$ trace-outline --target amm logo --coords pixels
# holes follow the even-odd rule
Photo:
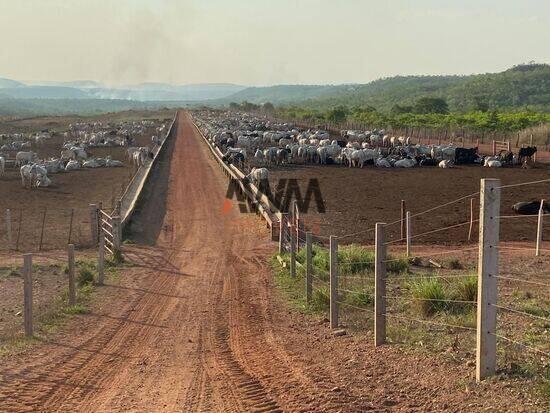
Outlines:
[[[303,213],[307,213],[312,205],[313,200],[318,213],[325,213],[326,209],[324,201],[322,196],[318,179],[314,178],[308,181],[305,193],[303,196],[297,179],[288,179],[284,178],[279,180],[275,189],[275,193],[272,193],[268,180],[262,181],[259,186],[259,193],[256,200],[260,199],[262,194],[267,196],[281,212],[287,212],[290,210],[291,202],[295,200],[299,211]],[[248,199],[245,194],[239,191],[239,184],[235,181],[231,180],[228,187],[226,195],[226,201],[223,209],[226,214],[231,208],[231,200],[235,198],[238,201],[240,213],[246,213],[253,212],[249,206]]]

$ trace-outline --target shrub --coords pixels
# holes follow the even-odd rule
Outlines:
[[[367,291],[358,291],[356,292],[347,294],[345,301],[348,304],[359,307],[370,307],[374,301],[372,293]]]
[[[77,282],[81,287],[88,284],[92,284],[94,281],[95,268],[91,262],[77,261],[76,264],[77,270],[78,268]]]
[[[453,258],[448,260],[448,267],[451,269],[462,269],[463,267],[463,266],[457,258]]]
[[[330,304],[330,293],[328,287],[321,287],[313,290],[311,305],[312,308],[317,311],[325,311],[329,308]]]
[[[386,267],[386,268],[388,272],[399,273],[404,273],[409,271],[409,261],[405,258],[401,258],[397,259],[393,256],[389,255],[387,259],[388,261]]]
[[[467,276],[469,277],[460,278],[454,285],[454,291],[453,298],[454,300],[469,301],[477,301],[477,293],[478,281],[476,276]]]
[[[425,316],[430,316],[436,313],[443,311],[447,308],[447,302],[437,300],[447,300],[443,284],[442,284],[439,278],[422,278],[415,281],[411,281],[409,285],[414,298],[418,300],[416,303],[421,313]]]
[[[368,250],[356,244],[350,244],[340,248],[338,254],[338,260],[340,264],[340,271],[343,273],[356,273],[370,271],[374,271],[375,258],[373,250]]]

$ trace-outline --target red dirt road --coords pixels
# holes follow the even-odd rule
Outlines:
[[[274,248],[256,216],[223,212],[226,181],[193,128],[186,114],[181,112],[178,123],[178,134],[169,163],[170,175],[154,187],[140,215],[141,239],[157,241],[153,247],[128,247],[126,257],[137,265],[123,275],[121,285],[110,283],[103,290],[108,300],[68,325],[57,338],[38,345],[25,354],[0,361],[0,411],[134,412],[181,411],[185,412],[282,411],[491,411],[538,411],[514,386],[495,381],[478,386],[472,384],[472,367],[444,365],[433,358],[403,355],[398,347],[388,346],[378,350],[372,349],[370,336],[334,337],[323,322],[290,310],[274,295],[267,258]]]

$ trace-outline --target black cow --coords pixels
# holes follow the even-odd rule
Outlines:
[[[238,152],[232,152],[228,151],[223,155],[222,159],[225,163],[237,165],[238,167],[242,167],[244,164],[244,156],[242,153]]]
[[[523,163],[528,160],[531,160],[532,156],[537,152],[537,147],[533,146],[534,147],[530,147],[520,148],[518,157],[520,163]]]
[[[419,165],[422,166],[435,166],[438,164],[437,160],[430,157],[426,157],[426,158],[420,160]]]
[[[541,201],[539,200],[535,200],[527,202],[521,202],[517,203],[512,206],[513,211],[521,215],[537,215],[539,212]],[[547,202],[543,202],[543,213],[545,214],[550,213],[550,204]]]
[[[478,147],[473,148],[455,148],[455,164],[459,165],[462,164],[475,164],[479,157],[478,154]]]

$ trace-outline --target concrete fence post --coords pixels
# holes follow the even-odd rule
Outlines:
[[[74,244],[68,244],[68,278],[69,284],[68,288],[69,294],[69,306],[73,306],[76,305],[76,297],[75,274],[75,269],[74,248]]]
[[[500,203],[500,179],[482,179],[480,193],[479,257],[478,262],[478,291],[477,314],[476,361],[476,380],[480,381],[487,377],[494,375],[496,370],[496,330],[497,312],[495,306],[497,302],[497,284],[499,257],[499,225]]]
[[[338,318],[339,314],[338,301],[338,246],[337,237],[330,235],[330,248],[329,252],[330,268],[330,328],[337,328],[339,324]]]
[[[410,211],[407,211],[406,214],[406,256],[410,258],[412,251],[412,232],[411,219],[411,215]]]
[[[12,241],[12,232],[11,217],[11,213],[10,209],[7,209],[6,212],[6,225],[7,235],[8,249],[11,249]]]
[[[375,300],[374,323],[374,335],[375,347],[385,344],[386,338],[386,261],[385,230],[385,223],[376,223],[375,230]]]
[[[105,235],[103,231],[100,231],[99,237],[98,258],[98,283],[99,285],[103,285],[104,281],[104,273],[105,251]]]
[[[294,231],[290,231],[290,274],[292,278],[296,278],[296,242],[295,237],[296,239],[296,233],[295,235]]]
[[[472,198],[470,200],[470,222],[468,234],[468,241],[471,241],[473,233],[474,219],[474,204],[475,200],[476,199]]]
[[[24,254],[24,266],[23,270],[24,274],[24,326],[25,334],[28,338],[33,336],[33,302],[32,279],[32,254]]]
[[[312,253],[312,232],[306,232],[306,300],[307,304],[311,304],[312,294]]]
[[[537,231],[536,246],[536,250],[535,254],[536,256],[540,256],[540,251],[542,243],[543,237],[543,226],[544,204],[544,199],[542,199],[540,204],[539,213],[538,211]]]
[[[97,245],[98,241],[99,223],[99,213],[97,204],[91,204],[89,205],[90,211],[90,229],[92,245]]]

